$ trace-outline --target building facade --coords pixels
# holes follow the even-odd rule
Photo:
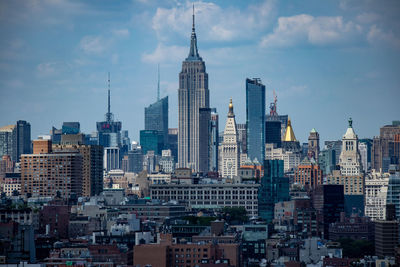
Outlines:
[[[216,108],[212,108],[211,111],[211,125],[210,146],[210,152],[209,156],[210,164],[210,171],[217,172],[218,172],[219,164],[219,117]]]
[[[381,168],[383,172],[388,172],[390,164],[400,164],[400,122],[396,121],[393,121],[392,125],[387,125],[380,128],[380,135],[374,138],[373,140],[371,164],[373,169],[380,170]]]
[[[31,124],[25,121],[19,120],[16,124],[16,129],[17,155],[17,161],[19,161],[21,153],[22,154],[27,154],[31,153]]]
[[[294,175],[294,182],[308,187],[313,189],[317,186],[322,184],[323,182],[323,175],[322,170],[321,170],[319,165],[317,164],[313,158],[309,159],[305,158],[295,170]]]
[[[164,145],[168,144],[168,96],[158,100],[154,103],[145,108],[145,130],[156,130],[162,133],[163,139],[163,143]]]
[[[194,13],[193,15],[193,22],[189,55],[182,64],[182,70],[179,75],[178,104],[179,113],[178,122],[179,126],[178,135],[178,161],[179,167],[188,167],[198,171],[200,158],[199,153],[199,108],[209,108],[208,74],[206,72],[206,68],[205,63],[198,53],[196,32],[195,34]]]
[[[369,217],[373,220],[384,220],[386,215],[387,193],[390,174],[388,173],[376,172],[374,169],[372,172],[367,174],[365,178],[365,216]]]
[[[320,150],[319,141],[319,133],[313,128],[310,133],[308,140],[308,153],[307,153],[309,158],[314,158],[315,161],[318,162]]]
[[[0,128],[0,157],[4,156],[5,155],[9,155],[14,162],[18,161],[17,160],[17,149],[16,126],[14,125],[9,125]]]
[[[361,157],[358,148],[358,138],[353,129],[352,124],[352,120],[350,117],[349,122],[349,126],[345,134],[342,139],[342,149],[339,160],[340,169],[340,173],[345,176],[357,176],[362,173],[361,164]]]
[[[229,105],[228,116],[225,127],[224,134],[224,138],[222,143],[220,146],[220,156],[221,158],[219,170],[222,177],[232,178],[238,175],[238,170],[240,166],[240,161],[239,154],[240,156],[239,148],[238,135],[234,112],[233,109],[232,98]]]
[[[260,79],[254,78],[256,79],[246,79],[246,115],[247,137],[247,156],[253,161],[256,157],[258,161],[263,162],[265,158],[265,113],[266,107],[265,100],[266,96],[265,91],[265,85],[262,84]]]

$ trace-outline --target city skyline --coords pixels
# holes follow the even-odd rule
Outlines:
[[[272,90],[278,94],[278,114],[288,114],[291,119],[296,135],[301,142],[306,142],[311,129],[315,128],[320,133],[321,141],[341,139],[349,117],[353,117],[355,130],[360,138],[378,136],[380,127],[398,119],[399,79],[396,75],[399,68],[400,39],[398,30],[399,20],[395,16],[400,4],[389,1],[384,7],[376,3],[353,2],[350,6],[346,1],[318,3],[311,1],[301,8],[298,3],[285,4],[272,1],[231,2],[168,2],[134,1],[130,3],[119,2],[115,5],[104,2],[93,4],[65,1],[34,3],[1,3],[2,9],[0,31],[4,37],[0,42],[1,112],[0,125],[12,124],[19,120],[26,120],[31,124],[33,140],[40,134],[48,134],[52,126],[59,128],[63,121],[80,121],[82,132],[89,133],[96,131],[96,121],[101,121],[107,108],[107,72],[111,71],[111,110],[117,121],[123,121],[123,130],[128,130],[132,140],[139,140],[139,131],[144,128],[144,108],[157,100],[157,63],[161,66],[161,97],[169,96],[170,102],[169,114],[170,128],[178,128],[178,83],[177,74],[189,46],[192,7],[194,3],[196,12],[196,29],[199,51],[207,65],[210,83],[210,107],[216,107],[221,119],[226,116],[226,103],[231,96],[235,103],[235,112],[238,124],[246,121],[245,90],[245,78],[259,77],[266,86],[266,107],[273,101]],[[104,21],[98,26],[95,21]]]

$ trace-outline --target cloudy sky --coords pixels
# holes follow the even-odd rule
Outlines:
[[[323,140],[340,139],[346,130],[348,116],[353,118],[353,125],[359,137],[371,137],[379,134],[379,127],[400,118],[400,1],[328,1],[242,1],[224,0],[209,2],[139,0],[135,1],[70,1],[64,0],[0,1],[0,125],[12,124],[21,119],[29,121],[32,126],[32,138],[48,133],[52,126],[60,128],[63,121],[80,121],[84,133],[94,132],[96,123],[105,117],[107,98],[107,73],[111,71],[112,104],[111,109],[117,119],[122,121],[124,129],[129,130],[131,139],[137,140],[144,123],[144,107],[156,100],[157,78],[157,63],[161,70],[161,96],[169,95],[170,104],[170,127],[177,127],[177,99],[178,77],[182,61],[188,55],[191,29],[191,7],[194,2],[196,13],[196,29],[200,54],[206,62],[209,81],[211,107],[216,107],[220,115],[220,128],[224,128],[230,96],[232,97],[238,122],[245,122],[245,77],[260,77],[267,88],[267,103],[272,102],[274,89],[278,97],[278,113],[290,115],[297,139],[306,141],[310,129],[317,128]]]

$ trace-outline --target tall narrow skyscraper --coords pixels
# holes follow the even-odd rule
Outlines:
[[[179,114],[178,121],[179,125],[178,138],[178,159],[179,167],[188,167],[198,171],[199,169],[199,108],[209,108],[208,74],[206,72],[206,68],[205,63],[198,53],[197,44],[197,40],[195,30],[195,17],[193,11],[193,23],[192,28],[190,50],[188,56],[182,64],[182,70],[179,75],[178,103],[179,109]]]
[[[246,79],[246,113],[247,135],[247,151],[248,157],[253,161],[256,157],[259,162],[264,162],[265,152],[265,85],[262,84],[260,79],[257,78],[253,79]]]
[[[157,130],[162,134],[163,138],[163,146],[165,147],[168,143],[168,95],[165,98],[159,99],[154,103],[145,108],[145,130]]]

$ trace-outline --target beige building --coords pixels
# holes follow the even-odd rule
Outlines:
[[[265,159],[268,160],[272,160],[276,159],[285,161],[284,162],[284,172],[287,172],[294,168],[298,167],[301,161],[301,154],[293,151],[286,151],[282,148],[276,148],[276,144],[271,143],[269,144],[265,144]]]
[[[353,129],[352,124],[352,120],[350,117],[349,122],[349,126],[345,134],[342,139],[342,150],[339,159],[340,171],[342,175],[349,176],[357,176],[362,173],[361,158],[358,148],[358,138]]]
[[[386,206],[387,200],[388,186],[390,175],[389,173],[376,172],[375,170],[371,170],[373,171],[367,175],[365,179],[365,216],[369,217],[373,220],[384,220],[386,215]]]
[[[58,191],[63,198],[68,198],[73,194],[80,197],[82,194],[82,155],[78,152],[52,152],[50,140],[35,140],[33,143],[33,148],[34,154],[21,154],[21,194],[25,195],[40,196],[56,196]]]
[[[231,178],[237,176],[240,165],[240,159],[239,155],[240,153],[239,149],[238,134],[233,108],[232,99],[230,100],[228,116],[225,127],[224,132],[224,136],[223,141],[219,148],[220,161],[219,162],[219,172],[222,177]]]
[[[352,176],[342,175],[341,174],[339,170],[334,170],[331,175],[327,176],[326,179],[326,183],[329,184],[334,184],[343,185],[344,187],[344,194],[347,195],[360,195],[364,194],[364,175],[356,175]]]

